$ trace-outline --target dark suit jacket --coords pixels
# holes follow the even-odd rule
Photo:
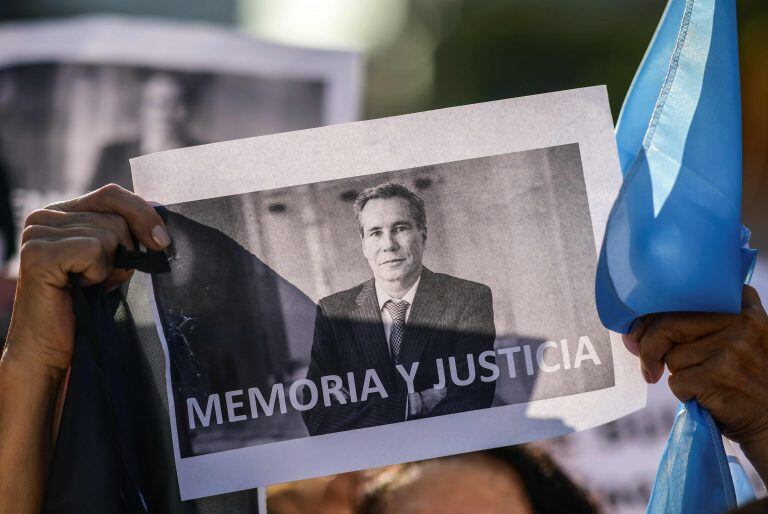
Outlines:
[[[334,403],[327,408],[320,393],[317,406],[303,413],[309,433],[315,435],[405,421],[406,417],[407,384],[395,368],[385,337],[373,279],[365,283],[322,299],[318,305],[308,378],[320,386],[321,376],[338,375],[346,380],[347,372],[353,372],[359,399],[366,370],[375,369],[388,394],[386,399],[375,393],[364,402]],[[475,362],[481,352],[494,349],[495,332],[491,290],[485,285],[430,271],[424,267],[406,326],[399,363],[409,372],[414,361],[419,362],[414,384],[416,393],[429,388],[438,382],[436,359],[442,358],[448,383],[447,396],[426,416],[434,416],[490,407],[494,398],[495,384],[480,381],[480,370],[475,364],[476,380],[471,384],[460,388],[452,384],[448,367],[448,357],[455,356],[458,366],[458,377],[464,379],[468,376],[467,354],[472,354]]]

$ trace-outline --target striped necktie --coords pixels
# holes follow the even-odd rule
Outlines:
[[[407,310],[410,304],[406,301],[395,302],[389,299],[385,304],[384,307],[392,318],[393,322],[391,329],[389,343],[392,357],[395,362],[399,362],[400,351],[403,339],[405,324]]]

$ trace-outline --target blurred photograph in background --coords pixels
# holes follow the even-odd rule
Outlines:
[[[26,215],[34,209],[114,183],[132,190],[129,159],[150,153],[202,144],[315,127],[334,122],[351,121],[357,117],[357,95],[351,91],[357,75],[357,57],[352,53],[323,51],[274,45],[209,27],[96,17],[54,22],[6,25],[0,31],[0,60],[0,156],[10,188],[11,205],[18,234]],[[206,42],[202,45],[184,45],[184,38]],[[11,261],[7,273],[12,275],[16,266]],[[168,37],[177,39],[169,46]]]
[[[322,123],[322,82],[278,79],[197,72],[180,72],[122,65],[49,63],[19,65],[0,71],[4,114],[0,121],[0,138],[3,142],[3,155],[14,190],[14,203],[26,213],[42,197],[90,191],[111,182],[132,189],[129,159],[149,153],[254,135],[318,126]]]

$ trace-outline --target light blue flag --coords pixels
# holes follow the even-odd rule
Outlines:
[[[741,184],[741,125],[737,35],[734,0],[671,0],[631,87],[618,122],[616,134],[624,182],[607,224],[597,275],[596,300],[600,318],[607,328],[625,334],[634,320],[648,313],[677,311],[740,312],[742,283],[754,262],[755,252],[744,247],[748,237],[740,222]]]
[[[596,283],[596,302],[602,323],[611,330],[627,334],[634,319],[650,313],[679,311],[740,312],[742,284],[749,278],[757,252],[748,248],[749,233],[740,223],[741,185],[741,118],[735,0],[670,0],[626,99],[618,122],[616,134],[624,182],[609,218],[599,260]],[[753,497],[740,465],[727,459],[718,429],[709,413],[692,401],[680,407],[660,465],[648,508],[648,513],[721,513]]]

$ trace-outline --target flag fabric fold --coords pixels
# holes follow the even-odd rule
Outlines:
[[[744,248],[740,218],[741,190],[741,118],[735,0],[671,0],[631,87],[618,121],[616,135],[624,180],[607,225],[597,273],[596,300],[601,321],[611,330],[627,333],[632,322],[645,314],[670,311],[739,312],[745,273],[754,263],[754,251]]]
[[[596,274],[596,302],[601,322],[612,331],[627,333],[635,319],[651,313],[683,311],[740,313],[742,288],[754,266],[756,251],[748,247],[749,231],[741,225],[741,111],[735,0],[670,0],[623,105],[615,133],[624,181],[608,220]],[[726,455],[717,425],[706,410],[692,400],[680,406],[659,467],[648,507],[649,514],[720,513],[754,497],[741,466]]]

